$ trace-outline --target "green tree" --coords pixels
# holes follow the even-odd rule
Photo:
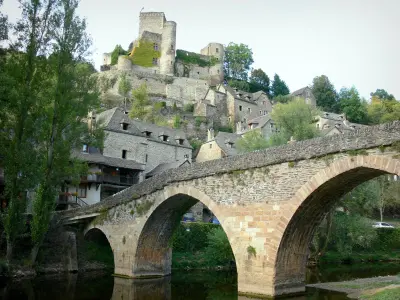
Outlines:
[[[179,115],[175,115],[173,119],[173,128],[178,129],[181,127],[181,119]]]
[[[368,124],[367,102],[361,99],[357,90],[355,87],[349,88],[351,89],[346,88],[342,88],[339,94],[339,105],[340,109],[346,116],[346,118],[352,122],[363,124]]]
[[[3,15],[0,11],[0,41],[5,40],[7,39],[8,35],[8,19],[6,15]],[[0,0],[0,8],[3,4],[3,0]]]
[[[117,64],[118,60],[118,57],[121,55],[126,55],[129,53],[123,49],[121,45],[116,45],[114,49],[111,54],[111,65],[113,65]]]
[[[207,235],[207,241],[208,239],[206,250],[207,257],[211,257],[215,264],[221,264],[223,265],[235,260],[230,244],[226,235],[222,227],[214,229]]]
[[[334,85],[330,82],[328,77],[324,75],[314,77],[311,89],[313,94],[316,98],[317,106],[324,111],[331,112],[339,112],[338,105],[338,97]]]
[[[228,81],[228,85],[232,87],[232,88],[236,88],[242,91],[249,92],[250,92],[250,86],[248,82],[247,81],[239,80],[235,80],[229,79]]]
[[[288,87],[285,82],[286,81],[281,80],[278,74],[276,74],[275,73],[273,82],[271,86],[271,93],[274,98],[280,96],[288,95],[290,92]]]
[[[268,141],[263,137],[259,130],[253,130],[245,134],[236,142],[236,146],[239,152],[241,153],[250,152],[252,151],[264,149],[268,147],[269,145]]]
[[[147,85],[144,83],[137,88],[132,90],[132,98],[133,96],[131,109],[128,116],[131,118],[137,118],[141,120],[145,120],[149,113],[148,109],[147,109],[150,104],[149,98],[147,90]]]
[[[274,144],[282,143],[287,141],[292,137],[297,141],[308,139],[318,136],[319,132],[314,123],[315,117],[320,113],[315,108],[305,103],[304,99],[300,98],[297,98],[286,104],[280,103],[276,104],[271,114],[271,117],[281,132],[272,137],[271,143]]]
[[[130,101],[129,92],[130,92],[132,88],[132,85],[127,76],[125,72],[120,76],[120,79],[118,87],[118,92],[124,99],[124,106],[125,112],[127,108],[126,107],[128,101]]]
[[[376,124],[388,122],[398,120],[400,120],[400,102],[394,99],[390,100],[382,100],[376,96],[372,96],[370,105],[368,105],[367,110],[369,119],[371,123]]]
[[[371,97],[375,96],[382,100],[395,100],[395,97],[391,94],[389,94],[386,90],[382,89],[378,89],[374,92],[372,92],[370,93]]]
[[[260,69],[254,69],[251,71],[250,82],[254,91],[251,92],[255,92],[260,90],[264,91],[268,96],[270,92],[270,80],[268,76],[263,70],[259,68]]]
[[[95,138],[89,134],[87,125],[83,122],[87,117],[87,112],[97,108],[99,104],[95,78],[91,77],[93,70],[84,60],[85,56],[90,45],[90,40],[86,33],[86,22],[77,17],[76,12],[80,0],[58,0],[54,9],[52,38],[55,42],[53,53],[49,56],[48,63],[49,77],[52,77],[52,86],[48,92],[48,96],[40,103],[45,117],[38,127],[41,131],[40,172],[40,179],[33,205],[31,232],[33,246],[31,256],[31,263],[35,262],[37,254],[47,231],[55,205],[55,200],[63,182],[70,177],[75,178],[75,182],[78,183],[81,175],[86,171],[85,166],[79,161],[71,158],[71,150],[75,148],[81,148],[83,144]]]
[[[248,77],[248,73],[253,62],[253,53],[249,46],[244,44],[236,44],[231,42],[225,48],[224,66],[224,70],[225,76],[234,79],[247,81]]]
[[[9,202],[3,221],[7,243],[7,259],[11,260],[13,252],[13,247],[15,240],[23,228],[25,220],[22,214],[25,210],[26,200],[26,191],[35,187],[38,183],[39,167],[38,155],[41,149],[37,142],[40,131],[38,127],[44,118],[41,108],[38,104],[39,99],[46,99],[49,81],[45,64],[46,60],[41,54],[46,54],[50,39],[52,12],[54,5],[54,1],[33,1],[21,1],[22,12],[23,18],[14,26],[15,30],[14,34],[17,42],[12,45],[12,49],[4,57],[0,78],[1,82],[0,105],[0,116],[7,116],[1,121],[0,144],[0,155],[4,160],[4,170],[6,175],[5,190],[6,198]]]

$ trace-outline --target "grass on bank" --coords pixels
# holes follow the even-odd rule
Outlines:
[[[398,288],[389,289],[378,292],[376,294],[370,295],[363,295],[362,294],[361,299],[368,300],[399,300],[400,298],[400,287],[396,287]]]

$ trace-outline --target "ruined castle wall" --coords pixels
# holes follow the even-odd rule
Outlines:
[[[160,70],[161,74],[170,75],[172,76],[174,73],[175,55],[176,43],[176,23],[172,21],[165,22],[162,34],[161,54],[160,61]]]
[[[177,61],[175,64],[175,72],[178,77],[185,77],[189,78],[205,80],[209,80],[210,78],[210,71],[212,67],[201,67],[197,65],[193,64],[187,64],[180,62],[182,61]]]

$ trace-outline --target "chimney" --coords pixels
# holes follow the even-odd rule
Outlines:
[[[210,141],[214,139],[214,130],[213,128],[209,128],[208,130],[208,134],[207,141]]]

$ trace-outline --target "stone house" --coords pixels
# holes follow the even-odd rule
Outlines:
[[[323,136],[327,136],[337,134],[343,134],[344,132],[354,130],[368,125],[353,123],[347,120],[345,114],[339,114],[328,112],[323,112],[318,116],[316,117],[317,121],[316,126],[321,132]]]
[[[236,132],[241,135],[242,135],[254,130],[260,131],[260,132],[265,139],[270,139],[271,135],[277,132],[279,132],[279,130],[276,125],[273,121],[270,116],[270,114],[266,114],[252,119],[247,122],[247,126],[246,128],[240,127],[242,125],[239,123],[237,123],[237,130]]]
[[[237,141],[241,136],[235,133],[220,132],[214,137],[214,130],[212,129],[208,129],[208,133],[207,142],[201,145],[200,149],[196,157],[196,162],[201,162],[237,155],[237,150],[235,145]]]
[[[316,99],[312,92],[311,88],[307,86],[308,87],[304,87],[291,93],[290,95],[294,97],[299,97],[304,98],[306,103],[311,105],[315,107],[317,106]]]
[[[216,91],[217,91],[223,94],[226,100],[227,111],[228,121],[234,123],[241,122],[243,129],[247,128],[248,121],[258,116],[266,115],[272,111],[272,104],[266,93],[262,91],[252,93],[241,91],[237,89],[224,84],[221,84],[216,87]]]
[[[149,177],[153,176],[169,168],[182,166],[192,161],[192,148],[183,131],[130,119],[122,108],[114,108],[91,117],[89,124],[93,126],[101,126],[105,132],[104,146],[102,150],[84,145],[82,150],[73,152],[73,156],[85,161],[89,164],[89,174],[82,178],[78,187],[69,185],[64,190],[59,200],[60,205],[67,205],[74,201],[82,205],[95,203]]]

